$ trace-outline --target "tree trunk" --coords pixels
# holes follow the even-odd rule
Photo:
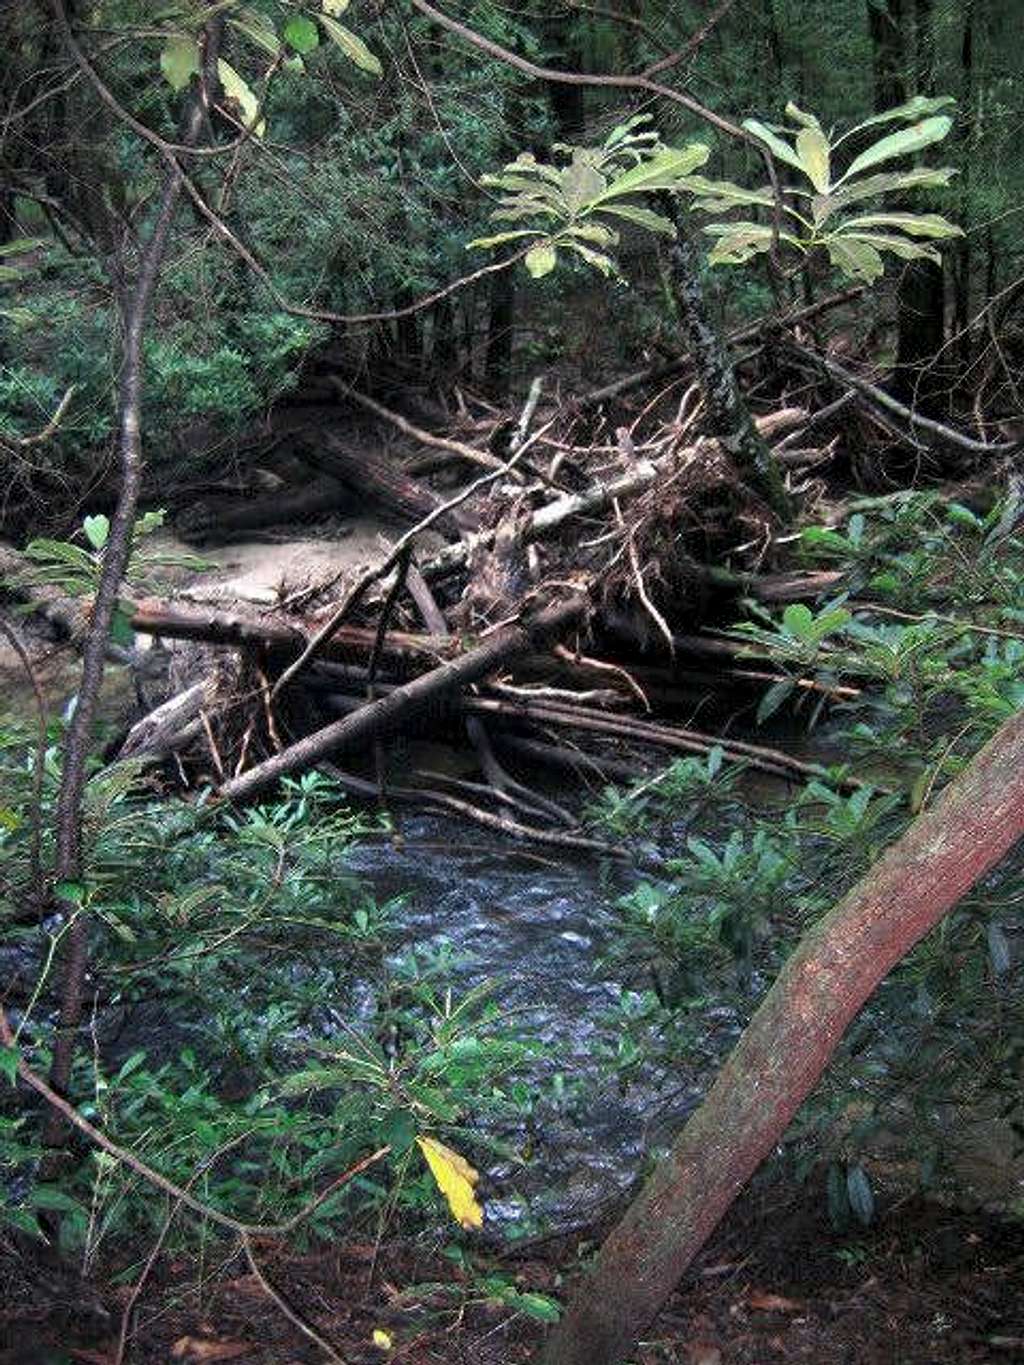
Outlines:
[[[82,812],[96,710],[104,673],[109,634],[129,556],[143,467],[141,424],[143,393],[143,341],[149,306],[161,269],[182,185],[181,171],[175,161],[165,173],[154,225],[143,250],[134,284],[123,296],[124,335],[117,404],[117,450],[121,481],[85,644],[77,704],[63,746],[63,763],[56,809],[54,882],[78,883],[83,875]],[[90,919],[83,906],[72,921],[64,952],[60,1007],[49,1082],[60,1095],[68,1091],[88,969]],[[197,143],[205,122],[207,105],[215,90],[222,19],[214,18],[206,28],[201,84],[191,99],[183,136],[190,145]],[[52,1149],[59,1149],[67,1127],[55,1108],[48,1113],[43,1144]],[[68,51],[83,62],[63,8],[54,6],[55,19]],[[45,1173],[53,1173],[53,1160],[44,1163]]]
[[[749,1178],[782,1137],[795,1113],[817,1084],[848,1026],[885,976],[1024,835],[1024,714],[1011,718],[966,769],[834,909],[805,933],[697,1112],[604,1245],[594,1267],[580,1283],[568,1311],[537,1358],[536,1365],[617,1365],[653,1318]]]
[[[362,447],[352,448],[338,437],[326,434],[305,439],[299,447],[304,461],[323,473],[340,480],[355,491],[406,521],[417,523],[436,510],[443,501],[429,487],[408,476],[395,461]],[[477,523],[469,509],[461,508],[443,516],[435,525],[438,530],[457,537],[462,527],[470,528]]]
[[[945,283],[943,266],[927,259],[908,262],[901,278],[898,291],[898,338],[893,390],[896,396],[909,405],[927,412],[935,410],[947,385],[935,367],[945,339]],[[934,94],[935,66],[934,23],[931,0],[914,0],[913,18],[915,42],[914,57],[914,94]],[[916,197],[912,195],[907,207],[916,208]]]
[[[759,433],[740,390],[724,345],[710,318],[700,280],[698,252],[688,230],[685,216],[672,196],[661,196],[662,207],[676,227],[677,237],[669,249],[669,267],[673,296],[687,336],[697,378],[707,411],[709,428],[741,473],[784,522],[790,519],[792,508],[781,471],[764,437]]]
[[[513,270],[509,268],[491,275],[488,284],[488,311],[487,332],[484,361],[484,378],[487,391],[492,397],[500,399],[506,397],[510,389],[513,348],[513,331],[515,311],[515,287]]]
[[[960,159],[959,194],[959,225],[965,234],[955,242],[954,326],[957,337],[958,360],[962,371],[968,367],[971,356],[971,341],[969,331],[972,265],[972,162],[977,150],[977,112],[975,108],[974,69],[974,30],[975,0],[965,0],[960,56],[961,74],[960,106],[965,124],[960,143],[964,152]]]

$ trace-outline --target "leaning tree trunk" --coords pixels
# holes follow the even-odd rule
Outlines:
[[[122,365],[118,389],[116,446],[121,480],[84,647],[77,703],[63,746],[63,764],[56,808],[54,882],[79,883],[83,873],[82,814],[97,706],[105,668],[109,634],[129,558],[143,468],[141,425],[143,393],[143,340],[150,302],[158,281],[183,183],[180,167],[174,161],[166,171],[152,229],[140,257],[136,280],[123,295]],[[82,907],[71,922],[64,954],[59,1015],[50,1071],[50,1086],[62,1095],[68,1090],[88,974],[90,919]],[[205,29],[203,65],[181,136],[187,145],[195,145],[204,129],[217,80],[217,64],[222,20],[214,18]],[[54,18],[68,51],[82,68],[86,66],[62,4],[53,0]],[[55,1108],[48,1114],[43,1142],[56,1155],[63,1141],[67,1125]],[[43,1163],[47,1173],[53,1170],[53,1159]]]
[[[790,518],[792,509],[781,471],[764,437],[759,433],[740,390],[724,344],[709,315],[699,272],[699,256],[678,203],[673,196],[663,195],[660,202],[676,228],[677,237],[669,249],[669,268],[673,297],[688,338],[697,379],[706,408],[710,430],[742,474],[785,522]]]
[[[791,1119],[819,1080],[850,1023],[884,977],[1024,835],[1024,713],[1008,721],[968,767],[839,904],[804,935],[717,1078],[706,1099],[604,1245],[592,1271],[583,1279],[566,1315],[538,1356],[537,1365],[616,1365],[661,1307],[742,1187],[782,1137]]]

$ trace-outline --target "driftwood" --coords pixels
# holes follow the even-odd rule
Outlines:
[[[442,505],[442,499],[424,484],[413,478],[393,460],[384,455],[361,447],[355,450],[335,435],[326,434],[303,441],[300,447],[302,457],[316,469],[333,477],[401,519],[414,523],[423,520]],[[454,536],[476,524],[476,518],[463,507],[444,514],[434,523],[438,530]]]
[[[359,711],[295,743],[277,755],[222,785],[221,794],[231,800],[247,799],[282,777],[315,764],[323,758],[345,752],[393,733],[417,715],[549,639],[560,636],[585,620],[587,599],[577,594],[543,609],[517,623],[500,628],[476,648],[362,707]]]
[[[732,739],[728,736],[718,737],[689,729],[596,711],[579,705],[568,706],[545,702],[518,703],[482,697],[463,699],[462,706],[468,711],[483,715],[502,717],[507,720],[529,721],[543,726],[581,730],[679,752],[705,754],[717,746],[731,760],[744,762],[771,775],[792,780],[827,779],[829,775],[821,765],[805,762],[779,750]],[[864,785],[855,779],[847,779],[846,788]]]
[[[195,683],[183,691],[173,696],[150,712],[130,729],[118,752],[120,759],[144,755],[159,758],[181,747],[198,731],[196,725],[203,707],[214,691],[214,682],[211,677]]]
[[[182,607],[155,600],[144,600],[134,608],[131,623],[135,632],[173,639],[193,640],[211,644],[263,648],[290,658],[300,655],[308,646],[310,635],[307,630],[276,618],[252,615],[237,611],[203,610]],[[422,635],[389,630],[381,645],[383,656],[409,661],[451,657],[459,651],[459,642],[447,637]],[[376,632],[370,627],[348,625],[339,627],[322,651],[325,656],[345,659],[354,654],[365,657],[373,647]]]
[[[181,513],[175,520],[175,529],[186,541],[198,543],[208,540],[221,541],[268,526],[304,522],[334,511],[351,502],[353,496],[337,479],[321,476],[310,487],[300,490],[256,497],[240,503],[235,499],[221,503],[214,501],[197,504]]]

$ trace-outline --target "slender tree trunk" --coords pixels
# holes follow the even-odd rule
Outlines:
[[[976,152],[977,116],[974,85],[974,34],[975,0],[964,0],[964,9],[960,56],[961,74],[961,115],[965,124],[961,142],[964,153],[960,160],[959,193],[959,225],[965,234],[955,242],[954,325],[958,339],[958,360],[963,371],[969,365],[971,345],[968,327],[970,316],[971,278],[973,262],[971,225],[973,159]]]
[[[928,260],[909,261],[901,277],[898,293],[898,314],[899,322],[896,365],[893,388],[896,396],[909,405],[927,411],[934,410],[946,386],[942,376],[936,373],[935,365],[945,339],[945,281],[943,265]],[[914,0],[913,17],[915,40],[914,85],[916,94],[934,94],[935,54],[932,0]]]
[[[135,282],[123,295],[122,363],[117,400],[118,425],[116,443],[121,480],[85,645],[76,706],[64,743],[62,774],[55,819],[56,851],[54,877],[56,882],[80,883],[83,875],[82,809],[97,703],[103,678],[110,629],[129,556],[142,473],[141,416],[143,377],[142,345],[148,309],[166,251],[170,229],[181,190],[181,176],[176,165],[167,171],[150,237],[143,250]],[[70,929],[63,964],[62,993],[49,1082],[58,1093],[65,1094],[69,1084],[88,971],[90,922],[86,909],[78,909]],[[184,136],[190,143],[198,140],[205,119],[209,93],[214,89],[221,20],[216,20],[206,29],[202,87],[193,98]],[[50,1110],[43,1141],[51,1148],[60,1146],[67,1126],[55,1110]],[[51,0],[56,22],[70,51],[78,60],[78,50],[59,0]]]
[[[593,1269],[583,1278],[565,1316],[537,1357],[536,1365],[617,1365],[646,1328],[749,1178],[782,1137],[799,1107],[814,1089],[850,1023],[885,976],[1024,835],[1024,714],[1009,720],[969,766],[838,905],[804,935],[717,1078],[706,1099],[604,1245]]]
[[[780,469],[764,437],[758,431],[740,391],[727,351],[709,315],[699,273],[700,260],[683,212],[673,196],[661,196],[662,207],[676,227],[677,237],[668,252],[672,294],[687,336],[707,414],[710,429],[742,474],[785,522],[791,515],[791,504]]]
[[[513,334],[515,314],[515,283],[512,269],[506,269],[490,276],[488,288],[488,311],[487,334],[484,361],[484,379],[488,391],[493,397],[502,398],[507,395],[510,388],[513,351]]]

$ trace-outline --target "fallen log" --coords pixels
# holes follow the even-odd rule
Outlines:
[[[309,643],[310,635],[300,626],[234,611],[200,611],[150,599],[139,603],[133,611],[131,626],[136,632],[173,639],[185,639],[211,644],[266,648],[288,657],[299,656]],[[429,660],[453,657],[461,648],[459,639],[389,630],[382,643],[381,652],[383,656],[400,660]],[[355,654],[368,656],[373,647],[376,633],[372,627],[341,626],[322,650],[327,657],[344,658]]]
[[[239,502],[237,497],[220,503],[215,501],[194,504],[179,514],[175,521],[175,531],[189,543],[201,543],[207,540],[223,541],[241,533],[290,522],[304,523],[310,519],[335,511],[352,499],[349,490],[334,478],[321,477],[308,488],[253,498]]]
[[[137,722],[129,731],[118,752],[119,759],[145,755],[158,758],[180,747],[183,735],[192,735],[192,723],[197,720],[201,710],[212,694],[215,680],[211,677],[203,679],[165,701]]]
[[[230,800],[245,800],[284,776],[314,765],[324,758],[392,734],[427,709],[547,641],[567,632],[584,620],[589,605],[583,595],[575,595],[540,610],[536,614],[499,629],[473,649],[402,686],[350,715],[295,743],[273,757],[222,785],[220,794]]]
[[[437,511],[444,501],[424,484],[413,478],[394,461],[365,447],[353,448],[337,437],[325,432],[321,437],[305,440],[300,447],[302,458],[319,471],[333,477],[403,520],[416,523]],[[458,536],[463,529],[470,529],[478,524],[477,518],[464,506],[444,514],[433,523],[436,529],[448,535]]]

